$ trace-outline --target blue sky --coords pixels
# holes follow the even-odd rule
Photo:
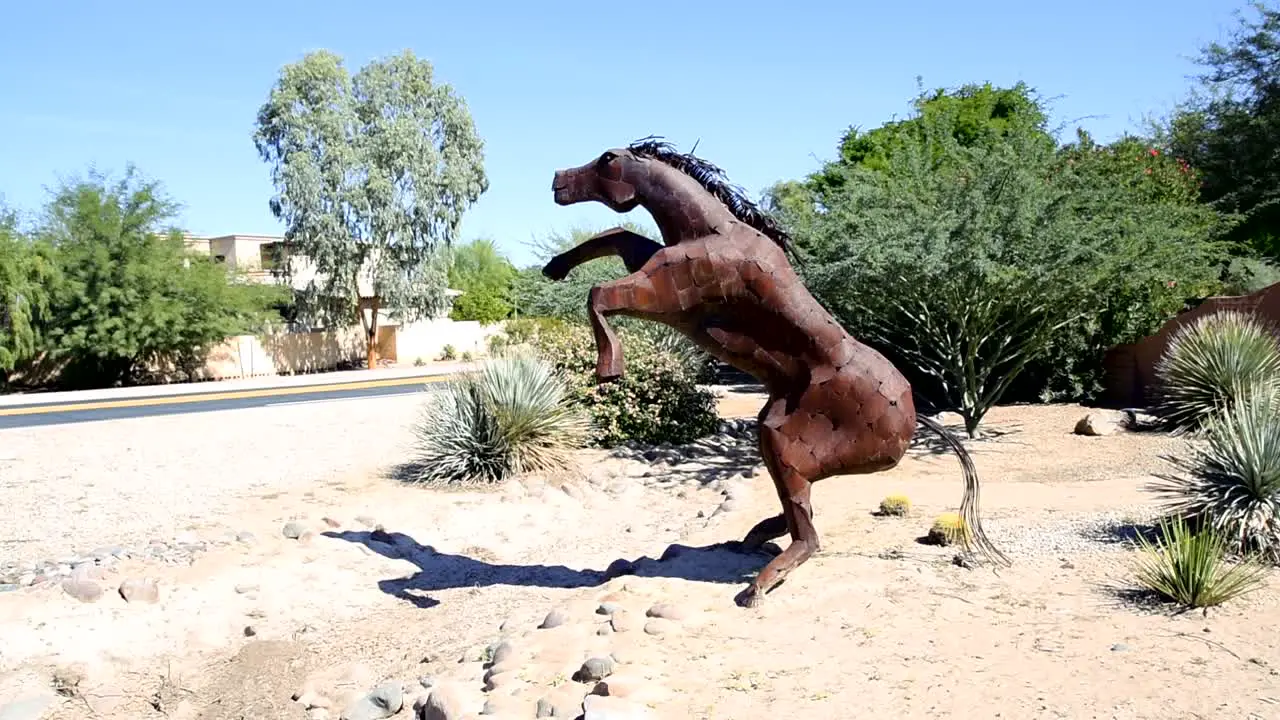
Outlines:
[[[36,211],[58,178],[83,173],[90,165],[116,174],[131,162],[184,205],[179,224],[196,234],[282,233],[268,209],[270,178],[251,141],[254,117],[283,65],[321,47],[342,54],[352,72],[369,60],[411,48],[466,98],[484,141],[490,188],[464,219],[463,237],[490,236],[520,264],[531,262],[528,240],[578,224],[607,227],[620,219],[602,206],[556,207],[549,187],[554,169],[584,163],[606,148],[656,133],[716,163],[753,194],[777,180],[801,176],[833,156],[840,135],[849,124],[869,128],[907,112],[920,74],[927,88],[987,81],[1002,85],[1025,81],[1053,100],[1054,121],[1082,125],[1104,140],[1140,126],[1145,113],[1166,111],[1184,94],[1199,46],[1225,37],[1243,0],[1078,0],[1069,4],[1004,0],[884,2],[776,2],[705,0],[678,2],[368,2],[222,0],[214,3],[67,0],[61,3],[11,2],[0,34],[0,194],[10,207]]]

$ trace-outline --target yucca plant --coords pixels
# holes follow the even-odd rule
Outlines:
[[[1231,544],[1211,526],[1193,532],[1185,520],[1178,518],[1171,522],[1161,521],[1160,536],[1154,544],[1142,536],[1138,536],[1141,553],[1136,579],[1143,587],[1165,599],[1190,608],[1215,606],[1259,588],[1265,581],[1267,568],[1252,558],[1233,564],[1225,561]]]
[[[1235,311],[1221,311],[1203,317],[1179,330],[1172,339],[1156,367],[1155,402],[1151,411],[1165,426],[1177,432],[1199,431],[1208,419],[1237,402],[1241,391],[1262,390],[1267,392],[1280,386],[1280,339],[1254,315]]]
[[[1255,386],[1249,391],[1233,391],[1242,398],[1203,424],[1203,438],[1190,445],[1186,456],[1166,458],[1180,473],[1160,476],[1152,485],[1152,489],[1167,498],[1172,512],[1214,529],[1240,553],[1256,552],[1274,561],[1280,561],[1280,390],[1271,385]]]
[[[566,385],[549,364],[529,354],[513,353],[494,358],[477,371],[466,374],[429,400],[414,429],[417,449],[412,479],[419,482],[448,483],[499,482],[517,473],[567,470],[572,464],[571,451],[585,444],[588,428],[587,416],[568,402]]]

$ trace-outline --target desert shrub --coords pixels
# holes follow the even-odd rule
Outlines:
[[[1236,403],[1240,392],[1258,388],[1269,391],[1280,386],[1280,342],[1254,315],[1231,311],[1209,314],[1180,329],[1171,340],[1156,369],[1155,401],[1152,411],[1165,425],[1179,431],[1197,431],[1212,416]]]
[[[879,505],[879,510],[882,515],[891,516],[904,516],[909,513],[911,505],[910,500],[904,495],[892,495],[883,499]]]
[[[1248,295],[1280,282],[1280,266],[1269,260],[1249,257],[1239,257],[1231,259],[1224,271],[1224,286],[1222,292],[1227,295]]]
[[[628,440],[648,444],[688,442],[715,432],[718,423],[714,394],[697,385],[697,378],[688,363],[671,350],[660,347],[651,337],[629,328],[616,328],[626,363],[623,377],[603,385],[597,384],[595,373],[597,354],[594,338],[589,328],[580,324],[564,323],[549,332],[538,332],[530,339],[538,353],[565,373],[573,400],[591,413],[595,443],[610,448]]]
[[[566,384],[551,364],[530,355],[509,354],[486,363],[480,370],[466,374],[429,399],[414,429],[417,453],[410,478],[417,482],[492,483],[523,472],[544,472],[568,469],[572,463],[570,451],[585,444],[589,423],[586,415],[569,400]]]
[[[1169,500],[1170,511],[1216,530],[1240,552],[1260,554],[1274,561],[1280,561],[1280,390],[1270,387],[1238,393],[1243,398],[1204,423],[1204,439],[1189,447],[1188,455],[1167,458],[1179,473],[1160,476],[1152,488]]]
[[[926,537],[927,541],[933,544],[946,546],[959,542],[967,535],[968,529],[962,517],[957,513],[943,513],[936,518]]]
[[[444,361],[449,361],[457,359],[457,352],[455,347],[451,344],[447,344],[442,348],[439,358]]]
[[[1182,518],[1161,522],[1160,535],[1155,544],[1140,535],[1138,539],[1142,554],[1137,573],[1137,579],[1141,586],[1165,599],[1190,608],[1208,607],[1220,604],[1258,588],[1264,581],[1266,567],[1250,559],[1233,565],[1225,561],[1231,544],[1211,527],[1193,531]]]

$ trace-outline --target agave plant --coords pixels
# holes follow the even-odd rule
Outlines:
[[[1225,560],[1230,544],[1212,528],[1204,528],[1194,532],[1182,518],[1170,522],[1161,522],[1160,537],[1154,544],[1141,535],[1137,538],[1142,552],[1136,578],[1142,586],[1168,600],[1190,608],[1207,607],[1217,605],[1256,589],[1265,582],[1267,568],[1250,558],[1238,564],[1230,564]]]
[[[1208,419],[1237,402],[1241,391],[1261,390],[1267,392],[1280,387],[1280,341],[1255,315],[1232,311],[1222,311],[1201,318],[1176,332],[1156,369],[1155,403],[1151,412],[1165,424],[1177,432],[1201,430]]]
[[[1257,552],[1274,561],[1280,561],[1280,391],[1271,384],[1245,391],[1234,391],[1242,398],[1219,414],[1205,421],[1203,438],[1190,446],[1187,456],[1165,458],[1181,473],[1160,476],[1151,488],[1166,497],[1173,512],[1219,531],[1241,553]]]
[[[585,444],[589,425],[585,415],[567,402],[565,384],[548,364],[530,355],[514,353],[497,357],[475,372],[463,376],[429,400],[415,428],[416,454],[412,479],[421,482],[499,482],[517,473],[568,469],[572,463],[570,451]]]

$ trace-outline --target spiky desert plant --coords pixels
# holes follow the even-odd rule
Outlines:
[[[420,482],[450,483],[499,482],[514,474],[568,469],[572,463],[570,452],[585,443],[588,427],[586,415],[566,401],[566,386],[550,365],[529,354],[511,353],[493,359],[478,370],[464,375],[428,401],[415,427],[416,455],[411,479]]]
[[[1280,341],[1255,315],[1234,311],[1220,311],[1201,318],[1182,328],[1174,335],[1156,367],[1155,400],[1151,411],[1165,426],[1177,432],[1201,430],[1206,420],[1238,401],[1241,390],[1280,388]]]
[[[933,544],[946,546],[958,542],[968,534],[969,530],[960,514],[951,512],[941,514],[936,518],[927,535],[927,540]]]
[[[1265,582],[1267,568],[1252,558],[1234,564],[1227,562],[1226,557],[1231,548],[1229,541],[1211,527],[1205,527],[1193,532],[1181,517],[1170,522],[1161,521],[1160,536],[1154,544],[1142,536],[1138,536],[1141,554],[1137,571],[1137,580],[1145,588],[1168,600],[1190,608],[1215,606],[1256,589]]]
[[[1190,445],[1185,455],[1164,458],[1179,472],[1159,475],[1150,488],[1165,497],[1173,513],[1213,528],[1237,551],[1243,553],[1257,552],[1273,561],[1280,561],[1280,389],[1268,385],[1245,391],[1235,391],[1242,399],[1205,422],[1203,438]]]
[[[909,513],[911,505],[909,498],[904,495],[891,495],[883,498],[879,505],[879,510],[882,515],[891,516],[904,516]]]

